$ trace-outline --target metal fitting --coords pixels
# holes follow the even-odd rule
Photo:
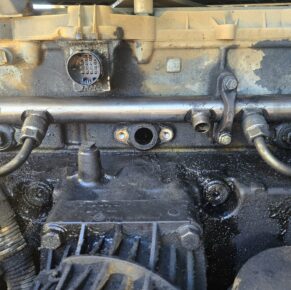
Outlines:
[[[54,250],[58,248],[63,244],[64,240],[65,236],[64,238],[65,231],[61,226],[53,224],[46,224],[44,227],[43,232],[44,230],[44,235],[42,236],[41,243],[42,248],[50,249]]]
[[[160,142],[163,143],[170,142],[174,137],[174,132],[171,128],[167,127],[162,127],[160,132],[159,135]]]
[[[204,197],[208,203],[215,207],[220,205],[224,203],[228,198],[231,192],[231,188],[224,182],[219,180],[211,180],[203,189],[203,193]]]
[[[184,225],[182,226],[177,229],[177,234],[178,232],[179,236],[182,246],[186,249],[191,251],[196,250],[200,247],[201,243],[201,237],[202,231],[201,227],[197,224],[192,223],[194,224],[190,224]]]
[[[231,144],[232,140],[232,138],[231,134],[227,132],[225,132],[221,133],[218,137],[218,143],[223,145],[227,145]]]
[[[123,128],[115,130],[114,135],[115,140],[122,143],[127,144],[128,144],[129,136],[129,134],[127,128]]]
[[[20,142],[23,143],[26,138],[34,139],[36,147],[37,146],[39,146],[43,140],[46,134],[48,128],[49,122],[48,117],[46,112],[35,112],[31,111],[33,112],[26,112],[25,117],[21,130]]]
[[[193,128],[198,132],[203,133],[208,133],[211,127],[210,118],[209,120],[210,115],[209,112],[193,112],[191,118]]]
[[[235,77],[230,75],[231,76],[226,76],[223,80],[223,82],[225,89],[230,90],[235,90],[237,88],[238,84],[238,82]]]
[[[138,124],[131,126],[128,128],[129,136],[129,144],[139,150],[149,150],[153,148],[158,144],[159,140],[158,127],[151,124],[145,123],[141,123],[143,124]]]
[[[102,176],[102,169],[100,157],[100,152],[97,147],[96,147],[94,142],[87,142],[89,143],[82,144],[79,150],[78,155],[78,177],[79,181],[84,183],[88,185],[92,184],[93,185],[99,182]]]
[[[243,121],[242,125],[244,133],[249,142],[253,142],[255,138],[260,136],[265,137],[269,137],[270,133],[269,126],[264,117],[260,112],[252,112],[244,111],[243,117]]]

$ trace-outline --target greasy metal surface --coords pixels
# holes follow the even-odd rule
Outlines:
[[[262,161],[242,134],[242,109],[261,109],[272,130],[269,142],[276,145],[276,138],[281,138],[276,129],[283,122],[289,126],[291,111],[291,50],[291,9],[289,5],[271,6],[172,8],[155,8],[152,14],[151,6],[137,0],[134,9],[113,8],[102,6],[78,6],[42,11],[24,11],[25,15],[12,15],[0,9],[0,129],[10,124],[12,142],[4,144],[9,151],[0,152],[1,164],[14,156],[24,112],[33,110],[49,112],[51,125],[39,149],[34,152],[23,167],[1,181],[17,215],[19,224],[28,244],[34,248],[34,257],[38,268],[40,259],[47,262],[54,256],[40,257],[39,249],[41,237],[44,245],[66,248],[66,234],[55,225],[49,231],[43,224],[50,221],[60,224],[73,222],[71,236],[77,237],[76,253],[80,254],[89,244],[84,238],[91,228],[84,223],[101,224],[107,228],[115,223],[130,223],[123,228],[138,224],[145,232],[147,222],[153,229],[161,221],[165,227],[175,227],[189,220],[199,221],[203,228],[201,246],[205,247],[208,289],[229,289],[238,271],[249,258],[266,249],[291,244],[290,223],[291,181],[270,168]],[[105,56],[107,70],[103,82],[92,89],[77,89],[67,72],[67,65],[70,55],[81,48]],[[223,68],[232,72],[238,82],[237,97],[235,104],[232,142],[228,147],[214,143],[213,126],[221,120],[225,107],[216,90],[217,78]],[[160,142],[147,153],[132,149],[130,142],[118,142],[115,134],[117,130],[139,125],[144,122],[149,126],[169,128],[173,133],[173,139],[164,143]],[[97,156],[84,160],[77,177],[77,150],[88,141],[101,150],[101,166]],[[203,134],[195,131],[190,121],[194,111],[209,114],[209,133]],[[203,259],[196,262],[199,267],[194,267],[192,255],[187,257],[187,265],[192,269],[206,270]],[[273,150],[280,159],[290,165],[289,150]],[[189,276],[188,290],[193,290],[193,279]],[[186,231],[185,237],[188,250],[187,237],[194,233]],[[282,136],[289,142],[289,131]],[[147,262],[148,255],[139,255]],[[139,233],[135,226],[131,234]],[[155,265],[153,255],[150,265]],[[208,188],[215,183],[216,188]]]
[[[169,153],[138,153],[106,151],[101,152],[102,165],[107,176],[116,176],[123,168],[125,176],[133,176],[128,169],[133,164],[139,164],[143,176],[147,175],[143,173],[153,172],[167,189],[173,180],[179,180],[186,185],[186,193],[197,202],[197,212],[201,217],[204,230],[204,243],[206,247],[208,270],[208,281],[209,289],[217,289],[219,284],[220,289],[225,289],[232,284],[235,274],[247,259],[265,249],[276,246],[285,245],[290,245],[291,241],[289,226],[290,209],[291,203],[289,192],[291,186],[290,179],[279,175],[263,163],[254,151],[236,152],[224,152],[220,150],[215,152]],[[66,198],[61,189],[65,189],[64,181],[67,175],[73,175],[76,171],[76,166],[77,157],[75,153],[66,151],[53,152],[48,151],[33,154],[25,166],[13,175],[5,179],[8,193],[12,194],[23,181],[46,180],[55,187],[55,198]],[[213,208],[208,206],[201,198],[200,191],[201,185],[209,179],[227,179],[231,179],[238,187],[241,193],[242,201],[240,209],[234,216],[227,219],[221,218],[232,208],[231,204]],[[113,198],[117,198],[116,191],[124,188],[123,196],[129,198],[136,193],[128,188],[125,181],[125,188],[117,180],[112,179],[111,183],[105,186],[104,197],[109,195]],[[139,178],[134,180],[144,181],[139,188],[139,194],[148,195],[147,187],[158,188],[158,184],[152,184],[146,179]],[[81,186],[84,198],[91,197],[92,202],[98,195],[102,199],[101,191],[92,191]],[[164,199],[168,194],[172,197],[176,190],[164,190]],[[30,240],[30,230],[29,226],[25,231]],[[83,198],[76,191],[73,198]],[[35,219],[35,226],[39,223]],[[1,159],[5,159],[2,153]],[[48,158],[53,162],[47,162]]]

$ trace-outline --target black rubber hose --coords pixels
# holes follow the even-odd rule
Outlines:
[[[16,220],[14,211],[11,207],[2,189],[0,187],[0,267],[8,290],[31,290],[33,285],[35,276],[35,268],[33,263],[31,250],[28,247],[22,235]]]
[[[32,139],[30,138],[26,138],[21,148],[17,154],[12,160],[5,164],[1,166],[0,167],[0,177],[6,176],[7,175],[13,172],[22,166],[26,161],[30,155],[34,147],[35,143],[36,142]]]
[[[274,169],[283,174],[289,176],[291,176],[291,166],[288,165],[279,160],[277,157],[275,157],[268,147],[265,141],[265,138],[261,136],[254,138],[254,143],[257,150],[263,160],[270,166]]]

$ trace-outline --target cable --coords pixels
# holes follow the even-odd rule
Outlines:
[[[263,136],[259,136],[254,139],[254,143],[257,150],[259,154],[266,163],[273,168],[283,174],[289,176],[291,176],[291,166],[289,166],[281,161],[276,157],[273,154],[269,149],[267,145]]]
[[[12,160],[5,164],[1,166],[0,167],[0,177],[6,176],[19,168],[24,164],[30,155],[34,147],[35,143],[35,141],[34,140],[30,138],[26,138],[20,150],[17,154]]]

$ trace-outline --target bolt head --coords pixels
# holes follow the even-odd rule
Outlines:
[[[234,77],[230,76],[231,77],[227,77],[225,80],[225,88],[229,90],[233,90],[237,88],[238,84],[237,80]]]
[[[117,129],[114,133],[114,138],[119,142],[123,143],[127,143],[129,138],[129,134],[126,128],[121,128],[123,129]]]
[[[226,145],[227,145],[231,144],[232,140],[232,138],[230,134],[228,133],[222,133],[221,135],[220,133],[218,140],[219,144]]]
[[[200,234],[201,236],[201,228],[197,225],[185,225],[180,227],[179,227],[177,231],[178,231],[180,238],[181,243],[184,248],[191,251],[198,249],[200,247],[201,241]]]
[[[42,241],[41,243],[43,248],[52,249],[54,250],[55,249],[59,248],[62,244],[62,239],[60,234],[56,232],[52,231],[47,233],[42,236]]]
[[[224,203],[228,198],[231,192],[231,190],[229,186],[224,182],[219,180],[215,180],[210,182],[204,187],[204,196],[208,203],[209,203],[214,207],[218,206]]]
[[[174,133],[172,129],[168,128],[162,128],[160,132],[159,137],[162,142],[167,142],[171,141],[174,137]]]

